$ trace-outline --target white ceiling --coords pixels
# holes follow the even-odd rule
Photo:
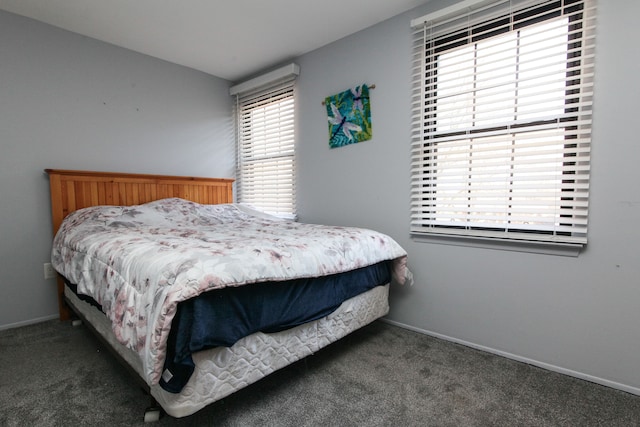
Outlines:
[[[235,82],[332,42],[424,3],[429,0],[0,0],[0,9],[35,19],[71,31],[211,74]]]

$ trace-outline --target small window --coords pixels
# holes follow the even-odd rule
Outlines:
[[[415,235],[429,235],[582,245],[587,244],[587,230],[594,61],[594,3],[583,0],[521,1],[491,3],[463,16],[448,17],[439,22],[423,21],[414,32],[414,58],[411,185],[411,232]]]
[[[273,83],[261,86],[257,89],[237,93],[236,101],[237,161],[237,201],[251,205],[260,210],[280,217],[295,218],[296,213],[295,192],[295,80],[293,75]]]

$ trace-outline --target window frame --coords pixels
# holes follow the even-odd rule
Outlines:
[[[235,95],[234,116],[236,139],[236,199],[238,203],[244,203],[269,214],[288,219],[297,219],[295,183],[296,144],[296,79],[299,69],[296,64],[291,65],[254,79],[231,88],[231,94]]]
[[[437,58],[436,54],[428,55],[429,50],[444,52],[467,45],[477,46],[478,42],[519,31],[527,27],[557,18],[559,13],[569,16],[568,35],[574,34],[576,5],[582,9],[578,12],[582,21],[592,20],[596,1],[586,0],[538,0],[528,2],[520,8],[511,10],[498,6],[497,11],[485,12],[495,6],[496,1],[481,1],[478,8],[465,17],[470,24],[464,26],[449,24],[465,15],[458,12],[445,16],[435,17],[443,24],[424,18],[412,21],[416,36],[413,41],[414,55],[412,142],[411,235],[414,239],[432,242],[533,252],[556,253],[575,256],[586,243],[586,221],[584,227],[584,235],[574,239],[562,232],[555,234],[550,238],[543,236],[550,233],[545,230],[528,231],[507,226],[481,226],[479,222],[472,224],[447,224],[444,220],[431,219],[426,226],[419,222],[430,216],[435,217],[438,213],[419,211],[427,206],[436,209],[436,202],[424,200],[435,199],[433,191],[437,172],[425,173],[437,159],[437,142],[433,136],[426,137],[437,125],[437,65],[428,60]],[[567,47],[571,53],[576,43],[581,43],[578,71],[578,80],[589,74],[593,81],[593,60],[584,59],[593,51],[593,29],[587,25],[579,30],[580,39],[567,39]],[[583,110],[567,103],[575,94],[569,93],[570,88],[566,85],[564,114],[572,112],[576,120],[585,114]],[[427,31],[435,25],[440,26],[437,38],[428,38]],[[566,56],[567,69],[575,68],[575,57]],[[556,196],[556,203],[571,198],[571,194],[562,192],[562,197]],[[567,164],[576,161],[565,154],[562,163]],[[563,174],[563,184],[576,178]],[[574,143],[565,137],[565,147]],[[435,99],[427,95],[430,90],[435,94]],[[588,106],[589,124],[592,107]],[[448,25],[452,26],[451,30],[441,30]],[[442,47],[452,42],[458,42],[452,46]],[[506,29],[504,20],[510,20]],[[566,74],[567,81],[573,76]],[[590,160],[586,156],[587,168]],[[588,187],[589,175],[585,181]],[[589,143],[590,148],[590,129],[589,125]],[[469,140],[475,138],[470,134]]]

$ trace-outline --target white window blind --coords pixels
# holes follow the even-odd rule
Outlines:
[[[411,180],[411,233],[417,235],[444,235],[581,245],[587,243],[587,230],[594,65],[595,2],[590,0],[536,1],[497,1],[457,15],[444,17],[438,22],[424,22],[414,27],[413,62]]]
[[[282,217],[294,218],[296,214],[295,193],[295,134],[294,130],[295,98],[295,76],[290,76],[272,84],[238,94],[236,98],[237,160],[237,198],[239,202],[249,204],[263,211]]]

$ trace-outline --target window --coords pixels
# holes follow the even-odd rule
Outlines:
[[[295,106],[295,77],[298,73],[297,65],[293,64],[269,74],[232,88],[231,93],[236,95],[237,169],[237,201],[245,203],[265,212],[282,217],[295,218],[295,134],[294,130]]]
[[[463,16],[446,16],[435,20],[414,20],[414,60],[411,174],[411,231],[413,235],[463,237],[582,246],[587,243],[587,228],[594,61],[594,3],[588,0],[538,1],[524,0],[481,2],[466,0],[464,4],[474,3],[477,7]]]

